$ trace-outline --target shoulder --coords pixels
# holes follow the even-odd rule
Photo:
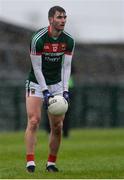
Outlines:
[[[33,41],[31,42],[35,42],[35,43],[40,40],[42,40],[42,38],[48,31],[48,27],[43,27],[45,28],[40,29],[34,33],[31,40]]]
[[[67,41],[75,42],[74,37],[73,39],[72,35],[65,31],[63,31],[63,35],[66,37]]]
[[[73,37],[68,33],[65,31],[63,31],[63,35],[65,40],[65,42],[67,46],[67,52],[72,52],[74,50],[75,46],[75,41]]]
[[[35,32],[32,37],[30,45],[30,52],[33,54],[40,53],[43,47],[45,34],[48,32],[48,27],[44,27],[46,28],[43,28]]]
[[[65,40],[68,47],[71,48],[75,47],[75,41],[73,37],[71,36],[73,35],[71,35],[65,31],[63,31],[63,35]]]

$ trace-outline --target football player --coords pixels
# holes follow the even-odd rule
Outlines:
[[[36,134],[41,118],[42,113],[41,109],[44,103],[47,109],[49,98],[55,95],[62,95],[69,102],[68,82],[70,77],[71,69],[71,64],[74,48],[74,44],[75,46],[74,40],[71,35],[64,31],[65,23],[66,25],[67,16],[65,11],[62,7],[58,6],[54,6],[49,10],[48,14],[49,26],[41,29],[36,32],[33,36],[31,40],[30,48],[31,70],[29,74],[28,78],[26,82],[26,103],[27,115],[28,119],[27,126],[25,134],[26,148],[26,155],[27,163],[26,167],[29,172],[34,172],[36,164],[35,163],[35,156]],[[56,162],[58,151],[60,146],[62,130],[63,123],[64,119],[64,115],[56,116],[48,113],[50,124],[51,131],[49,141],[49,151],[48,158],[46,164],[46,170],[49,172],[58,172],[58,168],[56,166]]]

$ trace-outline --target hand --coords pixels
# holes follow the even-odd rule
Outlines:
[[[44,104],[46,109],[48,109],[49,101],[50,96],[51,97],[55,97],[47,90],[44,90],[43,92],[44,100]]]
[[[63,96],[67,101],[69,104],[69,92],[68,91],[64,91],[63,94]]]

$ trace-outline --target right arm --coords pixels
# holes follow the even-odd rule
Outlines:
[[[42,91],[46,90],[47,89],[48,89],[46,84],[44,76],[42,72],[42,55],[43,45],[42,40],[41,38],[37,38],[36,34],[32,39],[30,47],[30,55],[31,61],[35,76],[40,86]]]
[[[42,91],[46,90],[47,89],[48,89],[46,84],[45,79],[42,72],[42,56],[40,55],[36,55],[30,54],[30,56],[32,64],[34,71],[34,73],[38,82],[40,86]]]
[[[30,56],[34,72],[34,73],[39,85],[40,85],[42,93],[43,93],[45,105],[47,109],[48,106],[50,96],[51,97],[53,97],[49,91],[48,92],[48,88],[46,84],[46,83],[42,70],[42,56],[43,46],[42,39],[38,38],[38,36],[35,37],[35,35],[33,39],[32,39],[30,51]]]

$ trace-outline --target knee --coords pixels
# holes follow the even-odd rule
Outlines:
[[[32,131],[36,131],[39,126],[40,118],[41,117],[34,116],[30,116],[29,119],[29,123],[28,123],[29,125],[29,129]]]

